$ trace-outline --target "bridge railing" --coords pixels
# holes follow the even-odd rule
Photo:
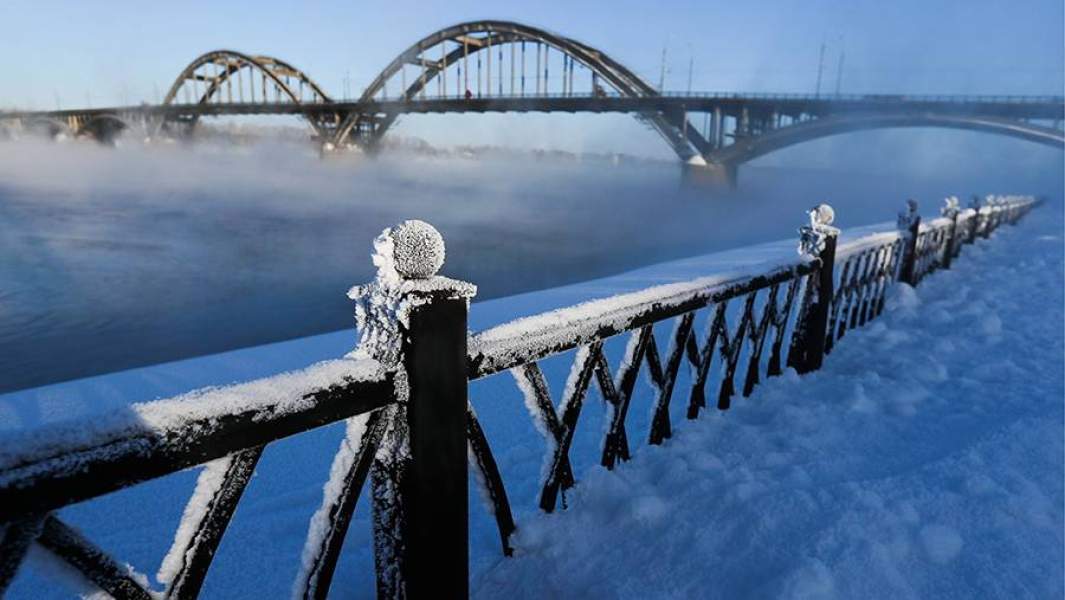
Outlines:
[[[719,99],[724,100],[775,100],[793,102],[845,102],[890,104],[897,103],[1003,104],[1065,104],[1065,97],[1050,95],[976,95],[940,94],[830,94],[709,91],[663,91],[657,95],[667,98]],[[464,94],[436,93],[430,91],[407,98],[409,102],[449,100],[473,100],[537,98],[625,98],[629,97],[612,90],[604,90],[598,93],[586,92],[575,92],[479,93],[473,92],[469,99]],[[378,101],[403,101],[403,96],[381,94],[374,98]],[[358,98],[336,99],[336,102],[360,102]]]
[[[843,102],[888,104],[909,103],[991,104],[1017,104],[1060,105],[1065,104],[1065,97],[1050,95],[972,95],[950,94],[834,94],[710,91],[664,91],[656,94],[665,98],[715,99],[736,101],[757,100],[821,103]],[[578,99],[599,98],[614,99],[630,97],[613,90],[556,92],[530,91],[524,93],[472,91],[468,99],[465,94],[443,93],[428,90],[405,98],[407,102],[472,100],[484,100],[547,99],[570,98]],[[0,111],[0,117],[6,114],[13,115],[106,112],[119,110],[134,113],[152,109],[151,105],[143,104],[120,107],[55,111]],[[225,105],[302,104],[289,99],[267,102],[214,100],[207,103],[176,98],[170,104],[176,107],[187,107]],[[301,103],[307,105],[357,104],[365,101],[360,97],[336,97],[327,101]],[[404,101],[404,96],[394,94],[382,93],[375,96],[370,102],[391,102]]]
[[[468,465],[484,489],[506,555],[516,526],[503,476],[468,396],[469,382],[508,372],[545,443],[545,463],[537,501],[540,510],[552,512],[577,480],[570,453],[588,392],[595,386],[607,409],[599,463],[608,470],[629,459],[635,448],[629,427],[636,380],[646,372],[654,391],[650,419],[641,438],[658,445],[672,435],[671,399],[678,385],[687,383],[682,414],[694,420],[706,406],[709,392],[718,410],[730,409],[736,396],[749,396],[758,384],[790,367],[801,373],[817,370],[847,332],[882,314],[888,288],[899,281],[915,285],[937,269],[949,267],[964,245],[1022,217],[1037,204],[1033,197],[994,197],[963,211],[951,200],[940,218],[922,222],[913,203],[899,218],[899,228],[841,244],[827,205],[812,210],[810,224],[800,228],[800,255],[752,269],[656,287],[547,312],[471,334],[466,329],[470,285],[434,276],[443,258],[443,243],[430,228],[396,228],[380,239],[377,280],[354,291],[363,336],[354,358],[322,363],[297,373],[140,404],[87,422],[60,424],[0,437],[0,594],[9,586],[32,543],[40,545],[116,598],[196,597],[227,526],[265,447],[273,441],[346,419],[347,435],[336,455],[319,509],[312,518],[293,595],[304,598],[326,597],[356,502],[368,476],[371,481],[378,597],[464,597],[468,591]],[[55,510],[199,464],[205,465],[158,577],[165,588],[157,591],[62,520]],[[562,397],[554,402],[542,361],[567,353],[574,358]],[[611,368],[606,345],[619,336],[628,336],[617,370]],[[672,321],[672,329],[661,348],[655,328]],[[425,269],[425,257],[440,259]]]

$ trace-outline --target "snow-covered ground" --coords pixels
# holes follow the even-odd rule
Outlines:
[[[846,337],[821,371],[801,378],[791,372],[764,385],[728,413],[712,415],[682,427],[666,446],[641,448],[633,462],[612,472],[591,468],[571,496],[568,512],[526,520],[517,538],[516,559],[498,561],[476,579],[478,597],[731,598],[1061,598],[1063,591],[1063,273],[1060,207],[1038,210],[1022,227],[1000,231],[992,242],[968,249],[953,271],[936,273],[917,289],[902,285],[894,289],[884,318]]]
[[[610,473],[597,466],[604,410],[595,393],[590,395],[571,454],[579,483],[565,498],[569,509],[544,516],[534,503],[544,447],[510,374],[475,382],[471,395],[504,477],[519,527],[514,558],[501,557],[493,522],[474,494],[471,498],[471,561],[473,594],[482,597],[682,598],[695,597],[1060,597],[1063,591],[1063,289],[1063,223],[1061,202],[1054,202],[964,251],[951,271],[935,273],[915,289],[895,287],[884,317],[844,338],[819,372],[800,378],[791,372],[768,381],[726,413],[710,411],[693,423],[682,420],[683,402],[674,402],[675,436],[661,447],[644,446],[652,387],[638,384],[629,426],[635,459]],[[339,424],[270,445],[228,531],[204,588],[205,597],[285,597],[298,568],[302,542],[345,428]],[[81,418],[125,403],[266,375],[343,355],[354,345],[354,332],[341,332],[0,395],[0,429],[9,431],[51,421]],[[153,577],[166,553],[199,470],[194,469],[63,510],[61,515],[114,555]],[[480,329],[519,316],[612,294],[685,279],[794,253],[794,239],[779,243],[667,263],[596,281],[480,303],[471,310],[471,328]],[[374,581],[366,498],[358,505],[333,586],[334,597],[372,597]],[[60,573],[44,552],[35,550],[10,591],[12,598],[68,597],[69,588],[40,587]],[[557,399],[572,353],[541,364]],[[626,342],[622,337],[607,343],[606,353],[615,366]],[[689,379],[683,369],[675,393],[682,396]],[[657,333],[661,343],[669,332],[668,322]]]

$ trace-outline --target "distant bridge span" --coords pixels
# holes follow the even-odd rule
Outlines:
[[[735,180],[737,166],[777,150],[821,138],[852,132],[876,129],[917,127],[945,128],[983,132],[1006,136],[1058,148],[1065,148],[1065,133],[1060,129],[1033,124],[1026,121],[997,117],[966,116],[928,113],[878,113],[874,112],[831,115],[768,131],[758,135],[739,139],[734,143],[713,152],[708,158],[714,164],[724,165],[730,172],[725,176],[730,182]]]
[[[0,120],[20,129],[40,129],[52,135],[63,132],[109,140],[125,127],[138,126],[148,135],[190,136],[201,117],[220,115],[293,114],[307,119],[324,148],[356,145],[371,151],[402,114],[423,113],[496,112],[630,112],[660,135],[682,161],[734,183],[737,166],[775,150],[823,137],[861,130],[902,127],[946,127],[1004,135],[1061,148],[1065,147],[1065,99],[1059,96],[951,96],[662,93],[600,50],[549,31],[509,21],[475,21],[438,30],[407,47],[380,72],[357,100],[336,100],[305,73],[280,59],[222,49],[199,56],[181,71],[160,105],[50,111],[0,113]]]

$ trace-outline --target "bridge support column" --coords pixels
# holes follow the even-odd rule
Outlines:
[[[683,163],[684,182],[702,186],[721,187],[735,189],[737,182],[737,166],[732,164],[713,162],[708,162],[699,155]]]
[[[713,121],[713,130],[714,134],[711,142],[714,148],[719,149],[723,147],[724,143],[724,122],[721,108],[719,106],[714,108]]]

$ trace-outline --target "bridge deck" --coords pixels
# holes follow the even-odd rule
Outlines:
[[[158,116],[291,114],[295,115],[356,112],[367,114],[497,112],[622,112],[709,112],[719,108],[724,114],[735,114],[745,109],[754,114],[808,114],[821,115],[847,113],[916,113],[932,111],[941,114],[993,116],[1024,119],[1061,120],[1065,117],[1065,98],[1057,96],[948,96],[870,95],[817,96],[796,94],[668,93],[659,96],[632,97],[580,95],[497,96],[474,98],[430,96],[408,100],[396,99],[307,103],[277,102],[141,105],[44,111],[0,111],[0,118],[46,118],[89,117],[108,114]]]

